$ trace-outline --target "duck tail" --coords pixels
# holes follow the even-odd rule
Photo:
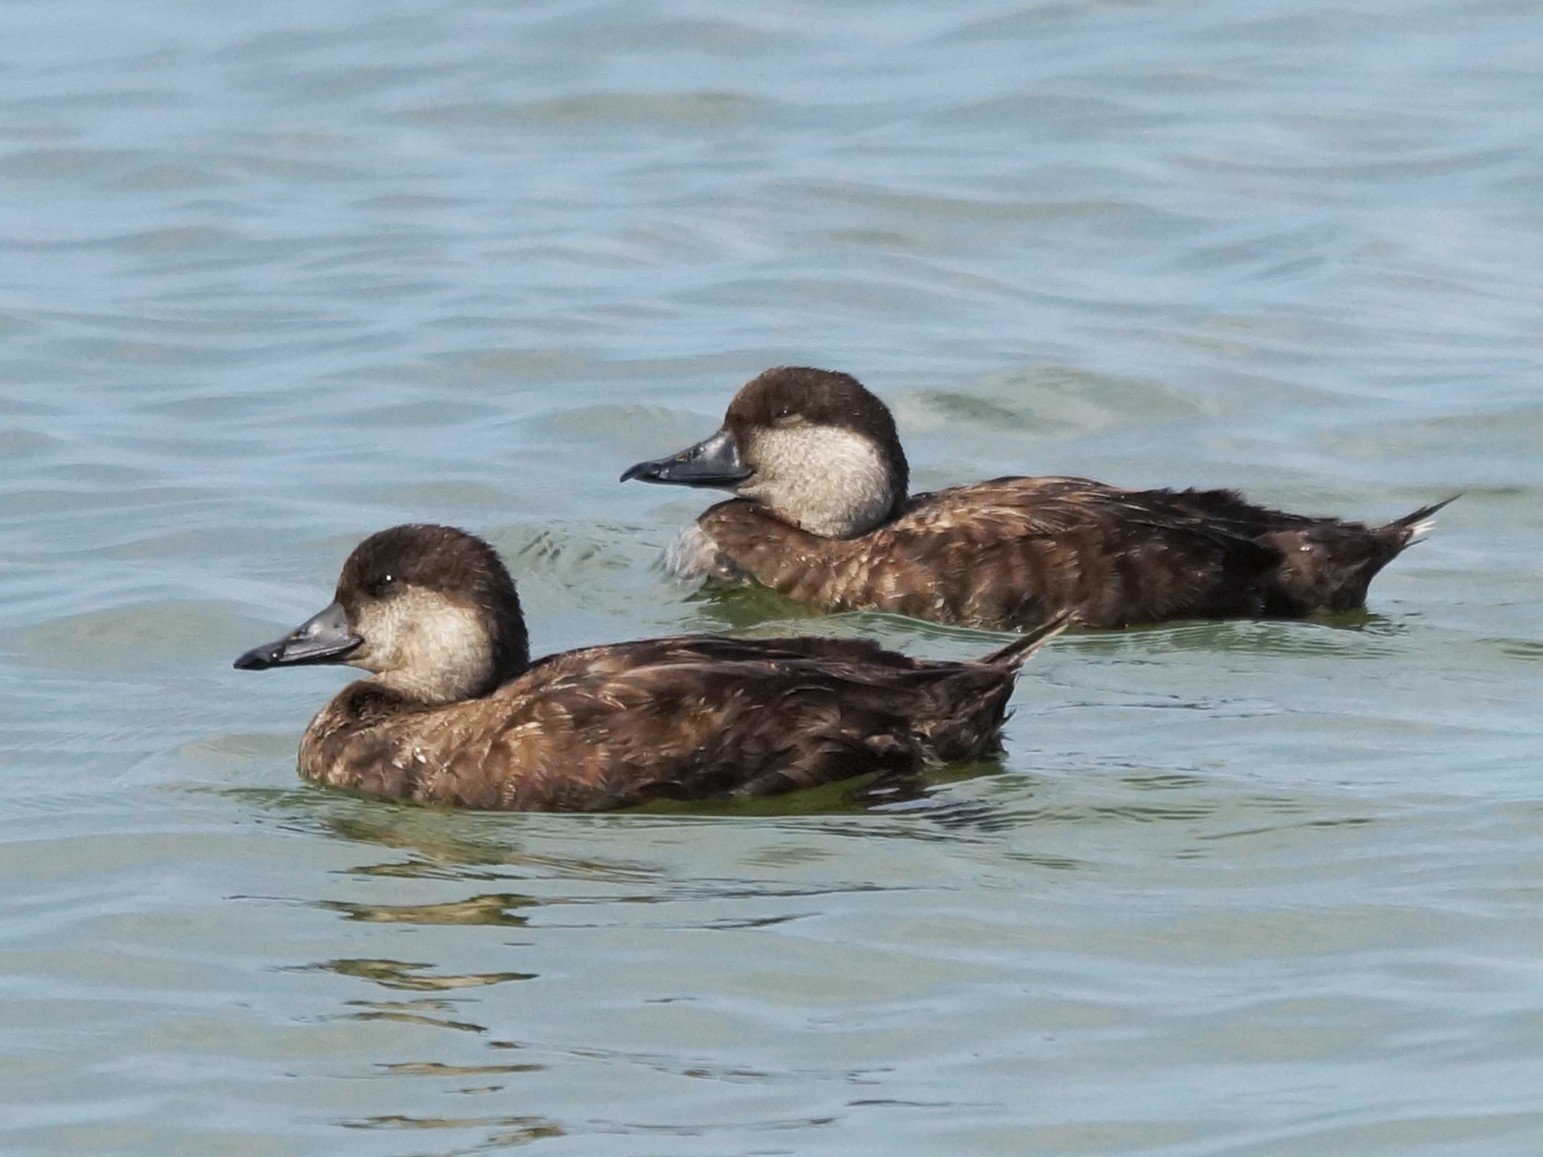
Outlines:
[[[1070,625],[1072,618],[1070,614],[1062,613],[1023,634],[1006,646],[983,657],[979,662],[989,666],[1003,666],[1015,671],[1045,643],[1063,631]]]
[[[1422,507],[1388,524],[1385,529],[1395,529],[1403,532],[1402,545],[1410,545],[1420,541],[1434,526],[1434,515],[1459,497],[1460,493],[1433,504]]]

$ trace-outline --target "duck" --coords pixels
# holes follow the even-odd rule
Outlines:
[[[1382,525],[1286,513],[1250,503],[1232,489],[1128,489],[1074,476],[1003,477],[910,495],[908,463],[890,409],[849,373],[786,365],[767,370],[737,390],[719,431],[683,451],[628,467],[620,480],[727,490],[734,496],[707,509],[667,553],[668,566],[682,576],[759,584],[822,611],[876,611],[991,630],[1023,630],[1064,617],[1082,628],[1114,629],[1186,619],[1293,618],[1363,608],[1371,578],[1429,528],[1431,519],[1452,497]]]
[[[395,800],[493,810],[592,811],[626,808],[656,800],[764,796],[873,773],[911,774],[929,765],[979,760],[997,751],[1017,672],[1026,659],[1065,624],[1056,621],[974,661],[944,661],[910,657],[860,638],[677,636],[586,647],[530,660],[527,630],[514,581],[493,547],[470,532],[442,525],[407,524],[372,533],[350,553],[339,575],[332,603],[288,634],[238,656],[237,670],[343,663],[368,673],[334,696],[308,724],[299,743],[298,774],[316,783]]]

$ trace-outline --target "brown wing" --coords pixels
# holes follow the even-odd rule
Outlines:
[[[769,794],[869,773],[913,770],[929,759],[969,759],[994,748],[1012,683],[1013,665],[916,661],[859,640],[824,639],[748,640],[688,636],[572,651],[545,659],[489,696],[432,711],[386,711],[349,725],[345,702],[360,684],[346,691],[313,723],[302,746],[302,771],[313,779],[378,794],[476,807],[530,810],[594,810],[627,806],[655,798],[695,798],[728,793]]]
[[[900,517],[868,534],[851,540],[820,539],[782,524],[749,503],[730,501],[705,513],[702,526],[736,567],[791,597],[833,609],[878,609],[939,621],[998,628],[1023,628],[1067,612],[1084,626],[1111,627],[1191,616],[1220,617],[1263,613],[1265,576],[1281,560],[1279,551],[1252,538],[1247,505],[1229,492],[1126,491],[1074,478],[1007,478],[915,496]]]

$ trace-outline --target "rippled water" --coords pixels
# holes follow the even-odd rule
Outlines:
[[[1543,20],[1525,3],[855,3],[840,5],[142,2],[14,1],[0,7],[0,806],[0,1148],[9,1153],[451,1154],[517,1148],[580,1154],[1527,1154],[1543,1147],[1543,812],[1538,803],[1543,290]],[[233,655],[320,607],[352,542],[402,519],[450,520],[489,535],[516,569],[538,650],[667,631],[796,621],[800,628],[864,632],[920,654],[970,656],[998,639],[869,616],[814,622],[773,597],[691,595],[654,565],[702,496],[615,484],[620,469],[708,433],[740,381],[784,361],[852,370],[894,404],[920,486],[1025,470],[1089,474],[1120,483],[1233,485],[1287,507],[1384,519],[1461,490],[1433,537],[1378,579],[1368,615],[1333,623],[1189,625],[1060,640],[1025,672],[1001,763],[938,774],[920,799],[867,799],[845,786],[762,804],[604,817],[449,815],[300,787],[292,773],[298,731],[341,678],[325,669],[256,677],[228,669]]]

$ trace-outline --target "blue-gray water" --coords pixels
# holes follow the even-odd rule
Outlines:
[[[9,1154],[630,1154],[1531,1154],[1543,1149],[1543,813],[1539,806],[1543,521],[1543,15],[1526,2],[870,3],[709,4],[12,0],[0,9],[0,1149]],[[340,560],[362,534],[407,518],[452,521],[489,535],[516,569],[538,649],[792,616],[775,600],[691,598],[654,565],[703,496],[614,483],[621,468],[709,433],[739,382],[786,361],[852,370],[893,403],[921,486],[1022,471],[1085,473],[1119,483],[1232,485],[1286,507],[1383,519],[1462,490],[1434,533],[1374,585],[1369,616],[1335,624],[1201,624],[1059,640],[1023,676],[1001,763],[936,776],[925,799],[864,805],[842,789],[754,808],[597,817],[459,815],[392,807],[298,785],[295,740],[340,672],[235,673],[229,660],[323,605]],[[859,616],[822,624],[933,655],[970,656],[1000,638]]]

